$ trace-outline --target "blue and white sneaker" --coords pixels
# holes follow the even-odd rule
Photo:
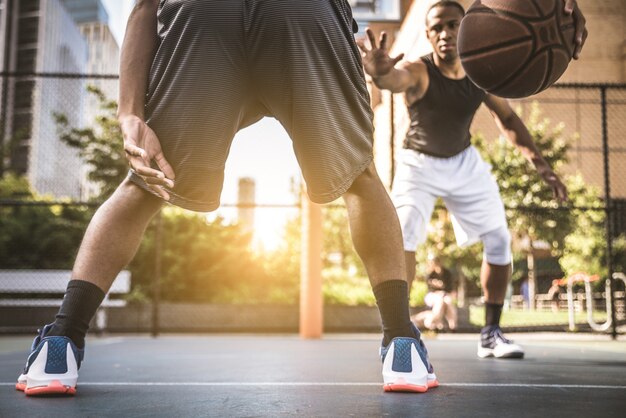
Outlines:
[[[39,335],[35,338],[31,347],[31,352],[28,358],[23,372],[18,378],[16,389],[22,391],[27,395],[75,394],[79,368],[84,356],[84,349],[78,349],[71,339],[61,336],[55,336],[45,337],[46,333],[51,329],[52,323],[39,330]]]
[[[415,392],[424,393],[430,388],[438,387],[439,383],[433,369],[432,365],[429,361],[426,348],[419,336],[419,330],[415,333],[419,338],[399,337],[395,337],[386,347],[381,345],[380,352],[383,363],[383,371],[384,391]]]
[[[500,358],[524,358],[524,352],[523,348],[505,337],[500,327],[496,325],[495,326],[485,327],[481,332],[481,340],[478,345],[477,355],[481,358],[491,357]]]

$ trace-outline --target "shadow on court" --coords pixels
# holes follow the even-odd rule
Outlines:
[[[554,334],[521,334],[511,336],[526,348],[526,358],[522,360],[477,359],[476,354],[477,335],[445,335],[425,340],[442,386],[422,394],[384,393],[382,389],[381,363],[377,354],[379,338],[373,335],[328,335],[322,340],[301,340],[295,336],[191,335],[162,336],[157,339],[141,336],[122,336],[89,339],[76,396],[68,398],[31,398],[14,390],[14,383],[26,358],[30,337],[0,337],[0,417],[92,417],[109,416],[132,417],[185,417],[192,416],[249,417],[301,416],[310,417],[376,417],[380,416],[403,417],[623,417],[626,410],[626,339],[612,341],[603,336]]]

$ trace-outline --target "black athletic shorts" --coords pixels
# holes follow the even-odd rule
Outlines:
[[[160,44],[151,68],[146,103],[146,121],[159,138],[166,158],[174,168],[176,176],[170,202],[187,209],[198,211],[210,211],[218,208],[223,182],[224,166],[235,132],[267,116],[275,117],[289,133],[311,200],[320,203],[333,201],[344,193],[372,161],[373,130],[371,110],[359,52],[354,40],[352,12],[347,0],[162,0],[158,12],[158,33]],[[130,180],[149,191],[142,178],[131,171]],[[264,147],[262,140],[257,146]]]

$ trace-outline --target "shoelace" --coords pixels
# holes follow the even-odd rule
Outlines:
[[[492,332],[491,335],[494,340],[498,339],[498,338],[503,342],[507,344],[512,344],[513,342],[505,337],[500,327],[496,327]]]

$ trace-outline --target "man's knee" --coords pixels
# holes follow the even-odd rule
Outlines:
[[[510,264],[512,260],[511,247],[511,236],[509,230],[505,227],[500,227],[481,236],[484,247],[484,257],[489,264],[498,265],[506,265]]]

